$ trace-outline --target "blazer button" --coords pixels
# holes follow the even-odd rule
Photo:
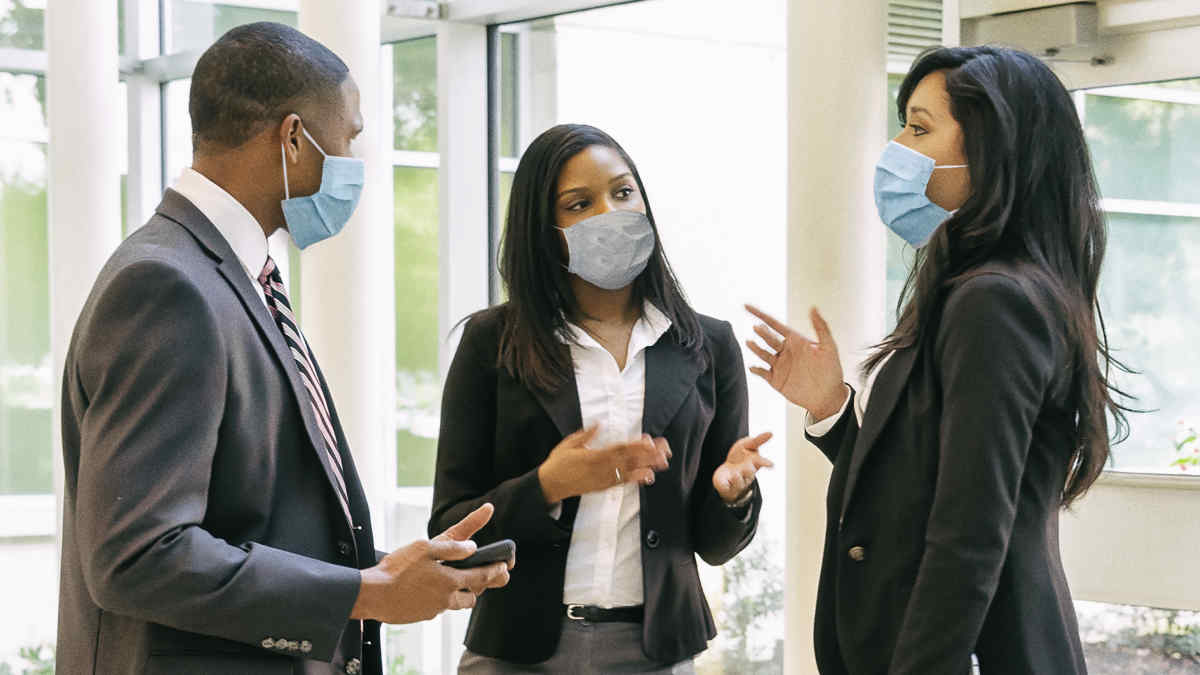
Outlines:
[[[351,555],[352,549],[351,545],[347,542],[343,541],[339,541],[336,546],[339,554],[344,557],[348,557]]]
[[[658,547],[660,543],[660,535],[654,530],[650,530],[646,536],[646,543],[649,548],[654,549]]]
[[[865,549],[861,546],[855,546],[850,548],[848,552],[850,558],[856,562],[862,562],[865,558]]]

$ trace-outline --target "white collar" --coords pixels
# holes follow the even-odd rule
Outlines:
[[[636,321],[631,333],[628,354],[635,354],[644,349],[654,345],[670,330],[672,323],[670,319],[650,301],[646,300],[643,304],[642,316]],[[595,339],[575,323],[567,322],[564,338],[566,342],[571,342],[585,348],[594,349],[604,349]]]
[[[266,264],[269,249],[266,235],[257,220],[237,199],[203,175],[191,168],[186,168],[172,188],[186,198],[209,219],[228,243],[244,268],[251,277],[257,278]]]

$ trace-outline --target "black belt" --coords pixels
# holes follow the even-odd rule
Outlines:
[[[595,623],[621,622],[626,623],[642,623],[644,615],[644,606],[636,606],[609,608],[573,604],[565,606],[565,614],[571,620]]]

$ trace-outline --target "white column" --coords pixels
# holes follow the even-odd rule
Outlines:
[[[395,332],[394,321],[394,240],[390,159],[390,119],[385,123],[380,96],[381,60],[380,30],[381,14],[378,2],[330,2],[326,0],[300,0],[299,9],[300,29],[332,50],[346,62],[360,92],[364,131],[353,147],[366,164],[366,182],[357,211],[340,235],[309,248],[301,257],[301,321],[327,379],[372,508],[375,531],[383,538],[385,495],[395,478],[386,474],[386,453],[395,452],[394,413]]]
[[[487,307],[489,269],[487,179],[487,52],[486,27],[479,25],[445,22],[440,24],[437,36],[438,118],[438,140],[441,162],[439,176],[439,337],[445,337],[455,324],[470,313]],[[442,340],[439,355],[440,371],[446,373],[457,343],[453,340]]]
[[[942,3],[942,19],[943,23],[942,32],[942,46],[959,46],[961,43],[961,15],[960,0],[944,0]]]
[[[66,353],[77,317],[98,273],[120,241],[120,168],[122,152],[119,133],[117,0],[56,0],[47,4],[45,19],[48,58],[47,101],[49,126],[48,187],[49,247],[53,372],[58,392]],[[61,508],[63,472],[59,428],[61,416],[60,395],[54,396],[55,486]]]
[[[829,321],[840,346],[848,380],[855,381],[863,349],[883,337],[885,310],[885,236],[873,203],[872,188],[873,170],[886,134],[886,4],[877,0],[794,0],[788,4],[788,141],[789,145],[788,210],[788,322],[809,332],[808,309],[816,304]],[[804,411],[792,407],[788,421],[787,502],[786,603],[787,629],[785,673],[816,673],[812,637],[817,583],[824,539],[825,499],[830,467],[828,461],[803,439]]]

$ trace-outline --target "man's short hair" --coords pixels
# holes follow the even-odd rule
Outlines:
[[[340,102],[340,87],[349,72],[345,63],[328,48],[297,30],[279,23],[259,22],[232,28],[206,50],[197,63],[191,83],[189,107],[193,131],[193,146],[198,151],[213,148],[237,148],[270,125],[275,124],[303,103],[335,104]]]

